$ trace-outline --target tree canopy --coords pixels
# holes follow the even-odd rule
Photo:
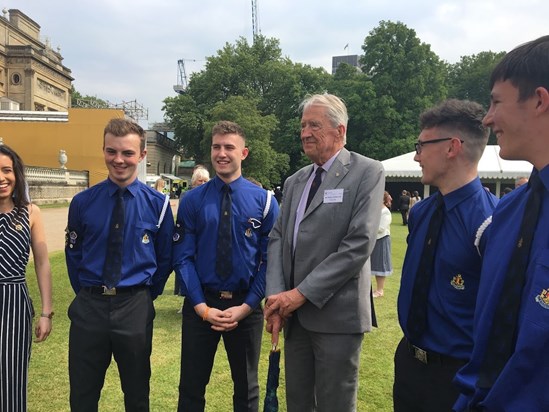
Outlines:
[[[278,39],[256,36],[251,45],[242,37],[233,44],[227,43],[213,56],[208,57],[206,65],[202,71],[192,74],[185,93],[164,99],[165,120],[173,128],[177,143],[183,148],[185,155],[203,164],[209,161],[209,142],[212,124],[220,120],[234,120],[244,128],[250,150],[249,158],[243,163],[244,174],[255,178],[268,186],[280,183],[290,174],[310,161],[303,155],[299,136],[300,126],[299,105],[307,94],[330,92],[345,100],[349,114],[347,137],[347,148],[373,158],[381,160],[411,151],[419,133],[418,118],[423,111],[448,97],[476,100],[487,107],[489,97],[488,82],[489,73],[504,53],[483,52],[472,56],[463,56],[458,63],[452,64],[443,61],[432,51],[430,46],[419,39],[415,31],[400,22],[382,21],[365,37],[360,60],[361,69],[342,63],[332,77],[324,69],[293,62],[283,55]]]

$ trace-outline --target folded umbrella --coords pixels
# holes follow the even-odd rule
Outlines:
[[[269,365],[267,379],[265,400],[263,412],[278,412],[278,406],[277,389],[279,385],[280,365],[280,350],[277,346],[279,341],[273,342],[269,357]]]

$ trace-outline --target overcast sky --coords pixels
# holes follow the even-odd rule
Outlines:
[[[177,60],[184,57],[187,74],[203,69],[205,57],[215,55],[227,42],[234,43],[240,37],[252,40],[252,0],[0,0],[0,7],[19,9],[41,26],[42,39],[48,38],[53,48],[60,47],[65,66],[71,69],[75,88],[84,95],[92,95],[115,103],[136,100],[149,110],[149,123],[163,120],[162,101],[169,96],[175,96],[173,85],[177,83]],[[549,27],[546,20],[549,13],[549,0],[452,0],[446,1],[414,0],[257,0],[260,30],[263,35],[279,39],[283,54],[293,61],[324,68],[331,73],[331,56],[361,53],[365,37],[383,20],[399,21],[414,29],[421,41],[431,45],[432,50],[442,59],[454,64],[462,56],[487,51],[509,51],[517,45],[549,33]]]

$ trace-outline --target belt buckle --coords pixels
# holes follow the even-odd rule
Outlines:
[[[114,296],[118,293],[116,293],[116,289],[115,287],[111,288],[106,287],[108,286],[103,286],[103,291],[102,295],[110,296]]]
[[[425,364],[428,364],[428,361],[427,352],[424,350],[415,346],[413,346],[414,350],[414,357],[420,361]]]
[[[232,299],[233,297],[233,292],[231,291],[220,291],[219,294],[219,298],[222,299]]]

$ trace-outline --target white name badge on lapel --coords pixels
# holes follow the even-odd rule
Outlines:
[[[324,193],[324,197],[323,202],[326,203],[342,203],[343,201],[343,196],[344,190],[345,189],[341,188],[339,189],[335,189],[325,190]]]

